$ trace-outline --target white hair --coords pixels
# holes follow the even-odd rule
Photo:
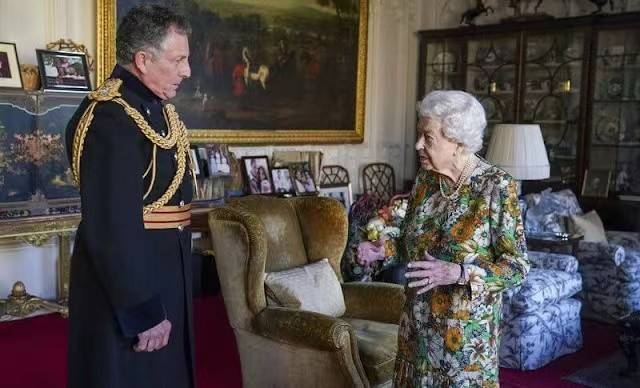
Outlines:
[[[441,126],[444,136],[454,141],[463,145],[467,152],[476,153],[482,148],[484,131],[487,124],[484,109],[475,97],[463,91],[433,91],[426,95],[418,105],[418,112],[421,117],[428,117],[438,122]]]

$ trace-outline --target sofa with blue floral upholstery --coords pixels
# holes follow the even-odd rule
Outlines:
[[[499,356],[500,366],[522,370],[531,370],[540,368],[560,356],[575,352],[582,347],[582,336],[580,318],[581,301],[573,297],[583,288],[576,258],[571,255],[529,251],[531,269],[526,279],[520,286],[506,291],[503,295],[503,301]]]
[[[581,296],[588,311],[594,313],[593,317],[605,320],[619,320],[640,309],[640,233],[615,231],[605,231],[598,216],[592,212],[584,214],[573,192],[569,190],[553,192],[546,190],[540,193],[526,195],[521,203],[527,233],[580,233],[585,235],[585,239],[579,243],[576,256],[579,261],[579,271],[582,275],[584,284]]]

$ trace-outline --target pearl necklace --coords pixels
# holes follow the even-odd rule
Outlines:
[[[467,180],[471,174],[473,170],[472,166],[475,159],[474,155],[472,153],[467,159],[461,171],[460,175],[458,179],[455,183],[453,192],[449,194],[445,193],[444,185],[442,176],[439,177],[439,187],[441,195],[446,199],[450,200],[457,196],[463,183]]]

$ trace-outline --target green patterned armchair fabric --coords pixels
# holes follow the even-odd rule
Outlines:
[[[209,215],[209,225],[223,297],[231,325],[234,331],[242,365],[243,387],[352,387],[389,386],[393,371],[397,344],[397,325],[404,300],[404,291],[401,286],[383,283],[343,283],[346,310],[344,316],[336,318],[321,314],[281,307],[267,306],[263,281],[265,272],[279,271],[303,265],[327,258],[340,280],[340,262],[346,245],[348,225],[346,212],[340,203],[330,198],[310,197],[284,199],[255,195],[232,200],[224,207],[213,209]]]

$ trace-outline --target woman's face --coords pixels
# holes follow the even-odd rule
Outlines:
[[[445,137],[442,132],[439,122],[428,117],[421,117],[417,125],[418,135],[415,147],[420,159],[421,167],[428,170],[441,170],[451,164],[454,160],[454,154],[459,147],[457,143]]]
[[[259,180],[263,180],[267,179],[266,171],[263,167],[259,167],[258,170],[258,176]]]

